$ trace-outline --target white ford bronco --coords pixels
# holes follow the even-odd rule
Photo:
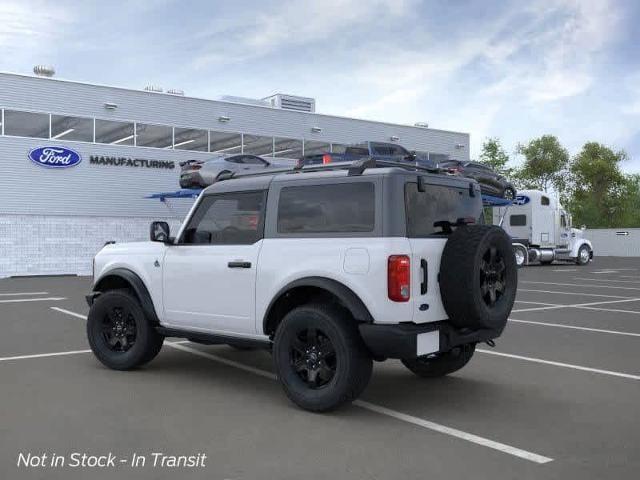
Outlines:
[[[331,165],[226,178],[203,190],[176,236],[171,238],[166,222],[151,223],[151,242],[108,244],[96,255],[87,331],[90,346],[97,358],[111,369],[126,370],[141,366],[158,355],[165,337],[180,337],[204,344],[227,344],[240,348],[264,347],[272,352],[276,372],[288,397],[300,407],[314,411],[326,411],[358,398],[370,379],[373,360],[400,359],[409,370],[422,377],[442,376],[460,369],[470,360],[478,342],[491,342],[503,332],[517,289],[517,270],[509,236],[497,226],[482,225],[482,204],[479,186],[474,180],[425,172],[416,166],[381,164],[367,158],[348,166]]]

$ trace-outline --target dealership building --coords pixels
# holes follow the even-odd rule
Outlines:
[[[218,154],[250,153],[268,157],[298,158],[303,155],[327,151],[340,152],[346,145],[367,140],[397,143],[409,149],[427,152],[435,159],[469,159],[469,134],[433,129],[424,124],[410,126],[333,116],[316,113],[314,99],[278,94],[259,100],[231,97],[214,100],[190,97],[177,90],[162,91],[156,87],[136,90],[55,79],[47,69],[39,68],[36,76],[0,73],[0,184],[2,195],[0,206],[0,277],[27,275],[64,274],[91,274],[91,258],[106,241],[138,241],[147,239],[151,220],[167,220],[175,230],[192,203],[192,199],[157,200],[145,198],[151,194],[178,190],[179,162],[192,159],[206,159]]]

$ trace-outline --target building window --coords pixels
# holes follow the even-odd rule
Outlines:
[[[4,135],[27,137],[42,138],[49,138],[50,116],[47,114],[19,111],[11,110],[4,110]]]
[[[276,157],[298,159],[302,157],[302,152],[303,144],[302,140],[282,138],[275,137],[274,140],[274,156]]]
[[[273,156],[273,138],[261,136],[244,134],[243,137],[243,153],[264,156]]]
[[[51,139],[69,140],[89,142],[93,142],[93,119],[88,118],[74,117],[69,116],[51,115]]]
[[[328,143],[315,141],[304,140],[304,155],[321,155],[331,151],[331,145]]]
[[[129,122],[125,122],[95,119],[95,142],[99,143],[119,145],[134,145],[134,124]]]
[[[210,131],[209,134],[210,149],[209,151],[213,153],[228,154],[238,154],[242,152],[242,135],[235,133]]]
[[[162,148],[171,148],[173,144],[173,128],[168,126],[160,125],[136,123],[136,146]]]
[[[185,150],[190,150],[206,152],[208,151],[208,132],[204,130],[184,128],[178,128],[176,127],[174,131],[174,149]]]

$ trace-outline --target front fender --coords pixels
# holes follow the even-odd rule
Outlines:
[[[582,238],[580,239],[576,239],[573,244],[570,256],[573,257],[577,257],[578,253],[579,250],[582,245],[587,245],[592,252],[593,250],[592,244],[589,240]]]
[[[146,317],[154,323],[159,324],[159,319],[154,306],[152,298],[143,280],[134,272],[125,268],[117,268],[104,272],[101,276],[95,283],[93,287],[93,293],[87,297],[88,302],[92,303],[95,298],[106,289],[109,290],[112,285],[120,285],[124,282],[132,289],[139,300]]]

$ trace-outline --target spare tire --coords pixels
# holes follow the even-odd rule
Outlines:
[[[442,302],[452,324],[459,328],[503,330],[514,303],[517,287],[517,268],[510,238],[505,231],[496,226],[478,225],[458,227],[449,237],[443,252],[440,267],[439,279]]]

